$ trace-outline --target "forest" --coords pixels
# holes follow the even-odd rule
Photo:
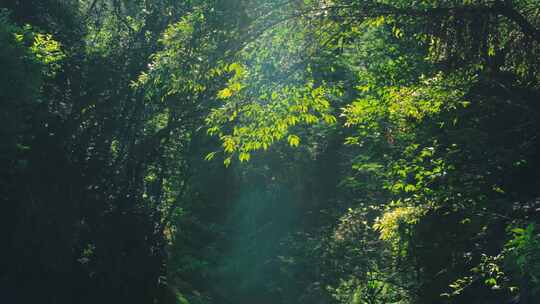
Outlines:
[[[0,0],[0,303],[11,304],[453,304],[540,304],[540,0]]]

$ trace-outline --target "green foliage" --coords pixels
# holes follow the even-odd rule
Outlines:
[[[418,207],[396,207],[396,208],[386,212],[383,214],[382,218],[377,221],[374,225],[375,230],[379,231],[381,235],[381,239],[394,243],[396,248],[405,227],[406,226],[415,224],[422,215],[424,211]]]
[[[5,85],[9,84],[11,87],[2,89],[2,98],[12,101],[16,97],[8,95],[14,93],[21,94],[21,100],[36,99],[42,84],[43,77],[52,77],[59,70],[61,61],[65,56],[61,49],[60,43],[53,39],[51,35],[37,32],[29,25],[19,27],[10,21],[8,10],[0,10],[0,38],[3,46],[0,55],[1,60],[4,71],[1,83]]]
[[[540,55],[539,13],[537,1],[350,1],[239,1],[139,1],[29,1],[6,2],[0,13],[0,235],[7,245],[0,253],[0,266],[9,301],[59,303],[384,303],[465,303],[506,302],[518,297],[524,303],[536,303],[540,296],[539,188]]]
[[[506,258],[506,267],[513,272],[517,272],[518,276],[527,282],[527,286],[523,286],[523,288],[531,288],[530,293],[534,296],[540,294],[540,280],[539,276],[540,270],[540,236],[534,224],[532,223],[523,228],[518,227],[511,229],[511,236],[512,236],[505,246],[506,252],[505,260]]]
[[[18,26],[11,20],[9,11],[0,8],[0,65],[2,69],[0,76],[0,127],[2,131],[2,142],[0,146],[0,158],[7,159],[14,161],[22,154],[26,154],[32,150],[31,136],[26,136],[30,127],[30,118],[37,110],[39,104],[44,102],[44,81],[51,81],[60,68],[64,55],[58,42],[49,34],[43,34],[33,29],[30,25]],[[26,158],[16,160],[19,166],[23,167],[28,163]]]
[[[279,92],[264,93],[260,98],[248,103],[244,101],[229,102],[219,108],[212,111],[205,121],[209,127],[208,131],[209,135],[217,135],[223,143],[223,150],[228,156],[238,153],[240,161],[247,160],[249,153],[258,150],[266,150],[275,142],[286,138],[291,147],[297,147],[300,143],[300,138],[294,134],[290,134],[290,129],[299,124],[313,125],[320,122],[327,123],[334,123],[335,119],[330,113],[330,105],[326,97],[330,90],[322,86],[315,88],[311,85],[304,88],[285,87]],[[239,93],[232,89],[223,89],[229,92]],[[238,99],[242,99],[241,95],[237,97]]]

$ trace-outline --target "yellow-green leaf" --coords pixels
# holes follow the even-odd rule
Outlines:
[[[241,152],[239,155],[239,160],[242,162],[251,160],[250,159],[250,154],[246,152]]]
[[[288,137],[288,141],[289,145],[293,147],[297,147],[298,146],[300,142],[300,138],[298,136],[294,135],[289,135]]]
[[[225,89],[219,91],[217,96],[221,99],[225,99],[230,97],[232,96],[232,92],[229,88],[225,88]]]
[[[209,161],[213,159],[217,153],[216,152],[212,152],[208,154],[207,154],[205,158],[206,161]]]

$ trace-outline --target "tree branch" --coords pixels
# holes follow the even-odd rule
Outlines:
[[[357,9],[355,17],[360,17],[367,18],[388,15],[418,17],[442,17],[446,16],[467,14],[478,15],[499,15],[505,17],[518,25],[523,33],[540,43],[540,29],[537,28],[518,11],[512,7],[508,2],[496,1],[494,5],[489,6],[485,5],[475,5],[455,7],[437,7],[421,9],[422,8],[406,7],[402,8],[388,4],[372,2],[370,3],[365,3],[360,6],[351,5],[333,6],[323,9],[328,10]]]
[[[498,4],[493,7],[494,11],[514,22],[520,27],[522,32],[536,41],[540,43],[540,29],[537,28],[532,24],[521,14],[511,6],[498,2]]]

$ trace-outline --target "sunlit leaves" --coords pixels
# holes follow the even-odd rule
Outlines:
[[[223,148],[226,153],[232,153],[236,150],[237,146],[237,145],[234,138],[231,136],[224,136],[221,138],[223,143]]]
[[[209,40],[211,38],[203,32],[206,28],[204,14],[198,9],[184,16],[177,22],[169,25],[159,40],[164,49],[153,54],[147,70],[142,72],[136,81],[132,83],[132,87],[143,89],[147,98],[157,98],[164,100],[170,97],[177,99],[180,94],[185,99],[193,99],[207,89],[207,83],[212,79],[220,76],[223,71],[223,66],[208,66],[203,57],[215,50]],[[233,93],[228,91],[222,91],[224,98],[229,97]]]
[[[334,89],[323,86],[314,87],[310,85],[302,87],[286,86],[279,90],[274,90],[268,93],[262,92],[256,97],[244,95],[240,92],[233,98],[230,94],[230,100],[225,100],[222,107],[212,110],[206,120],[209,135],[218,135],[222,142],[224,154],[230,154],[240,153],[238,157],[240,161],[249,161],[249,152],[259,150],[266,150],[276,142],[286,138],[290,146],[297,147],[300,143],[300,139],[297,135],[289,134],[291,128],[299,124],[311,125],[323,122],[329,124],[336,124],[336,119],[331,113],[330,103],[327,99]],[[238,72],[239,65],[233,69],[239,73],[245,73],[242,71]]]
[[[231,157],[227,157],[223,162],[225,167],[229,167],[231,163],[232,159],[231,161]]]
[[[389,210],[380,218],[377,221],[374,225],[374,229],[380,232],[381,239],[392,242],[396,247],[401,238],[400,229],[403,225],[411,225],[418,221],[419,218],[425,213],[425,209],[421,207],[406,206],[404,207],[400,206]]]
[[[3,97],[10,99],[24,101],[22,100],[36,101],[44,79],[54,77],[61,67],[62,60],[66,57],[60,43],[50,34],[40,32],[36,29],[29,25],[21,26],[16,25],[11,21],[7,10],[0,9],[0,58],[2,72],[0,78],[7,87],[0,90]]]
[[[288,141],[289,145],[293,147],[297,147],[300,143],[300,138],[298,136],[294,135],[289,135],[288,137]]]
[[[468,78],[460,79],[458,75],[450,75],[446,77],[440,73],[430,78],[422,78],[418,84],[409,86],[392,86],[380,88],[373,94],[367,94],[366,97],[358,99],[350,105],[343,109],[342,115],[346,118],[345,126],[361,125],[372,124],[382,119],[389,119],[394,125],[405,128],[411,118],[417,121],[420,121],[427,117],[436,115],[442,111],[455,109],[458,107],[465,107],[470,103],[463,99],[465,90],[464,85],[469,85],[472,80]],[[359,87],[365,93],[365,87]]]
[[[217,152],[210,152],[212,153],[208,153],[205,157],[206,162],[207,161],[211,161],[216,156]]]
[[[250,159],[250,153],[244,152],[240,152],[238,157],[240,161],[240,162],[249,161]]]
[[[38,33],[35,34],[33,43],[30,49],[34,54],[37,60],[41,62],[46,68],[45,73],[49,76],[53,76],[60,68],[60,63],[65,57],[65,55],[61,48],[61,44],[57,41],[49,34],[44,34]]]
[[[219,99],[226,99],[232,96],[233,94],[232,90],[228,88],[223,88],[225,89],[220,90],[217,95]]]
[[[221,90],[217,94],[218,99],[227,99],[235,94],[239,93],[243,87],[242,82],[245,78],[247,76],[247,72],[245,68],[239,63],[235,63],[228,65],[224,68],[224,72],[226,72],[233,75],[229,80],[227,86]],[[235,118],[232,118],[231,121]]]

